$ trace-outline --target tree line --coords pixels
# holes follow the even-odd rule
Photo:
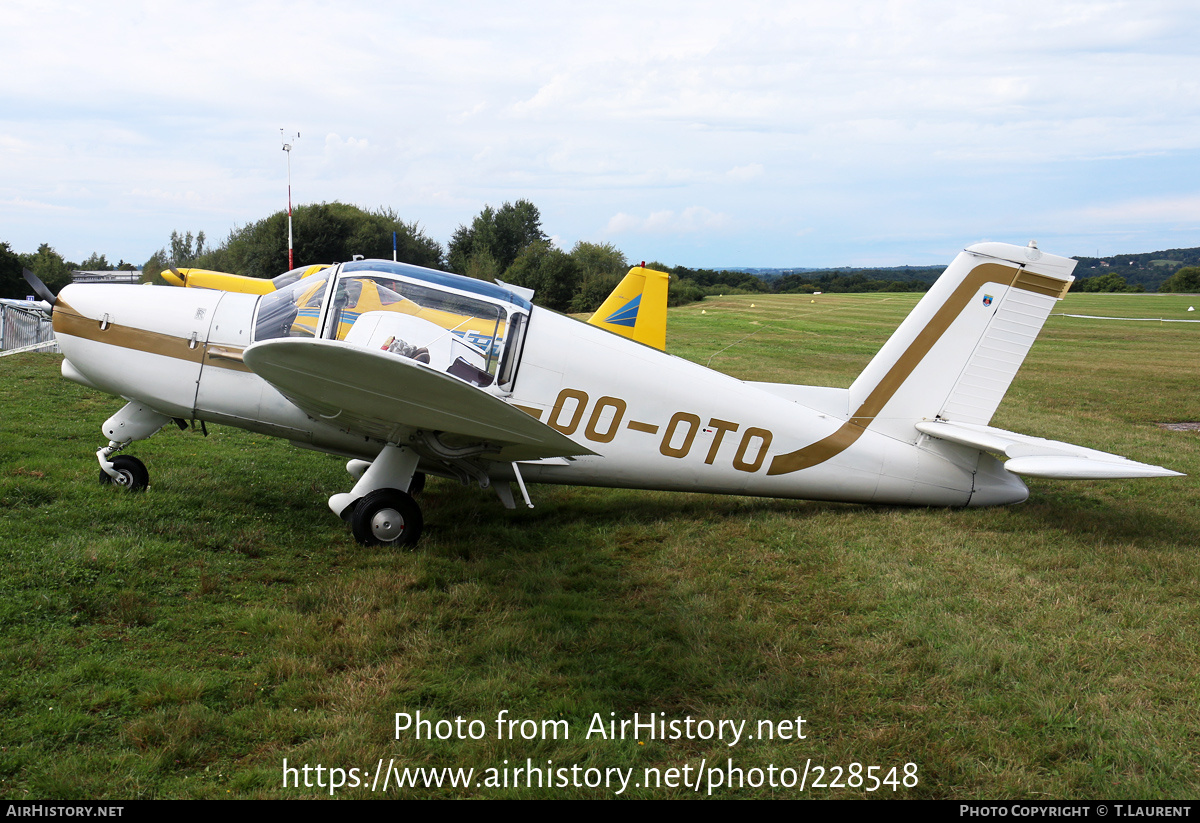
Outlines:
[[[458,226],[445,250],[416,224],[403,221],[390,208],[370,211],[339,202],[299,206],[293,212],[295,265],[348,261],[356,255],[372,258],[392,259],[394,241],[397,261],[535,289],[537,304],[563,312],[594,311],[629,268],[624,254],[610,244],[578,243],[569,253],[555,247],[543,229],[539,209],[526,199],[496,207],[486,206],[469,224]],[[173,232],[169,245],[157,251],[145,265],[143,277],[149,282],[161,282],[158,273],[172,265],[231,272],[256,277],[273,277],[287,270],[287,214],[281,211],[254,223],[234,229],[222,244],[207,248],[205,235]]]
[[[22,299],[30,294],[30,288],[23,276],[22,270],[27,268],[32,271],[55,292],[71,282],[72,272],[77,270],[94,271],[111,271],[115,270],[136,271],[139,267],[121,260],[116,264],[110,264],[104,254],[94,253],[80,263],[67,261],[47,243],[42,243],[34,253],[16,253],[7,242],[0,242],[0,298]]]
[[[295,265],[345,261],[357,256],[391,259],[394,245],[398,261],[534,289],[537,304],[563,312],[593,312],[623,277],[631,262],[611,243],[578,242],[569,252],[557,248],[543,229],[540,212],[532,202],[524,199],[486,207],[467,224],[458,226],[445,249],[415,222],[405,222],[391,209],[366,210],[341,202],[301,205],[293,213]],[[940,270],[905,269],[900,279],[894,270],[835,270],[796,272],[770,277],[744,271],[697,269],[652,262],[647,266],[671,273],[670,305],[679,305],[719,294],[926,291]],[[203,268],[268,279],[287,270],[287,213],[282,210],[255,222],[234,228],[225,240],[213,247],[203,232],[173,231],[168,242],[141,266],[145,282],[162,282],[158,273],[171,266]],[[1125,275],[1143,265],[1163,275],[1153,285],[1161,291],[1200,291],[1200,266],[1181,266],[1182,261],[1200,262],[1200,249],[1111,257],[1112,264],[1129,263],[1120,272],[1104,270],[1099,259],[1080,258],[1078,275],[1084,275],[1074,284],[1074,291],[1144,291],[1144,282],[1128,282]],[[78,264],[66,261],[45,242],[33,254],[19,254],[0,241],[0,297],[24,297],[29,291],[20,270],[27,266],[55,291],[70,282],[72,270],[138,269],[122,260],[115,266],[97,252]]]

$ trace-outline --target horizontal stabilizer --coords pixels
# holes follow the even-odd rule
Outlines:
[[[984,425],[941,421],[921,421],[915,427],[925,435],[1010,458],[1004,464],[1005,470],[1022,476],[1057,479],[1113,479],[1184,476],[1178,472],[1126,459],[1120,456],[1067,443],[1019,434]]]

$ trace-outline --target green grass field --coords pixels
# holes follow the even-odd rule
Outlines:
[[[1200,432],[1163,430],[1157,423],[1200,421],[1200,324],[1103,321],[1051,316],[992,425],[1077,443],[1189,473],[1188,478],[1103,482],[1033,481],[1026,505],[992,510],[926,510],[611,490],[532,486],[536,509],[505,511],[492,493],[432,479],[423,494],[426,532],[416,552],[360,548],[326,506],[327,496],[350,487],[342,461],[236,430],[210,426],[210,437],[171,428],[129,449],[151,468],[151,491],[131,496],[97,483],[100,424],[122,404],[59,378],[57,355],[16,355],[0,361],[0,793],[6,799],[328,797],[329,788],[283,786],[284,767],[341,768],[370,784],[379,768],[475,768],[470,785],[338,789],[337,797],[609,797],[620,787],[562,787],[559,782],[633,769],[624,797],[688,797],[698,774],[742,777],[746,785],[713,789],[719,797],[801,796],[795,782],[809,764],[804,797],[1185,798],[1200,796],[1200,499]],[[670,311],[668,350],[742,378],[847,386],[917,300],[916,294],[718,297]],[[586,737],[593,720],[630,720],[635,713],[665,721],[747,721],[741,740]],[[1187,319],[1200,297],[1072,294],[1059,307],[1065,313]],[[395,729],[395,714],[420,712],[426,720],[479,720],[480,739],[419,740]],[[553,771],[549,787],[527,789],[526,763]],[[499,738],[499,713],[528,723]],[[759,720],[775,724],[776,739],[760,739]]]

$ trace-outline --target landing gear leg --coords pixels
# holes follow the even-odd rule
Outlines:
[[[349,520],[356,540],[363,545],[382,545],[413,546],[419,537],[423,524],[420,508],[406,490],[411,486],[419,459],[418,453],[409,448],[388,444],[365,470],[350,492],[333,495],[329,500],[330,509],[338,516]]]
[[[135,457],[125,455],[113,457],[113,455],[135,440],[148,438],[170,422],[171,418],[153,411],[135,402],[130,402],[103,424],[102,430],[110,439],[108,446],[97,451],[96,456],[100,466],[100,479],[102,483],[111,484],[132,491],[144,491],[149,485],[148,471],[143,463]]]

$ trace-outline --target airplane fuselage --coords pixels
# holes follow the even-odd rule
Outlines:
[[[1024,485],[987,455],[916,434],[906,441],[865,429],[849,448],[837,449],[803,469],[781,468],[779,458],[829,438],[845,426],[849,417],[846,390],[771,386],[745,382],[538,307],[532,307],[516,377],[508,392],[493,386],[488,391],[595,453],[518,463],[523,478],[538,482],[896,504],[956,506],[1018,502],[1028,495]],[[380,452],[382,441],[340,429],[337,421],[304,412],[243,362],[242,354],[253,342],[258,297],[239,293],[110,285],[73,285],[62,291],[54,315],[67,377],[139,403],[167,417],[235,426],[334,454],[371,460]],[[485,460],[490,476],[499,481],[514,479],[511,462]],[[994,482],[981,494],[975,478],[981,472]],[[422,460],[421,469],[441,474],[435,461]],[[807,394],[818,408],[798,401]]]
[[[347,458],[354,488],[329,497],[329,509],[348,521],[359,542],[413,545],[420,535],[423,519],[414,498],[425,472],[494,487],[505,506],[514,506],[513,481],[531,506],[524,481],[904,505],[979,506],[1022,502],[1029,494],[1019,475],[1063,479],[1164,478],[1178,473],[1095,450],[993,428],[990,421],[1047,317],[1069,287],[1075,262],[1027,247],[982,242],[961,252],[847,389],[741,381],[622,336],[644,305],[636,286],[663,275],[636,268],[617,289],[601,322],[616,325],[618,334],[532,305],[529,290],[381,260],[343,263],[258,296],[243,293],[108,285],[72,285],[55,297],[29,273],[30,283],[51,303],[66,377],[130,401],[101,426],[110,443],[97,452],[102,480],[136,490],[150,483],[142,461],[116,453],[174,420],[225,423]],[[644,340],[663,324],[636,319]],[[662,290],[654,301],[665,314]]]

